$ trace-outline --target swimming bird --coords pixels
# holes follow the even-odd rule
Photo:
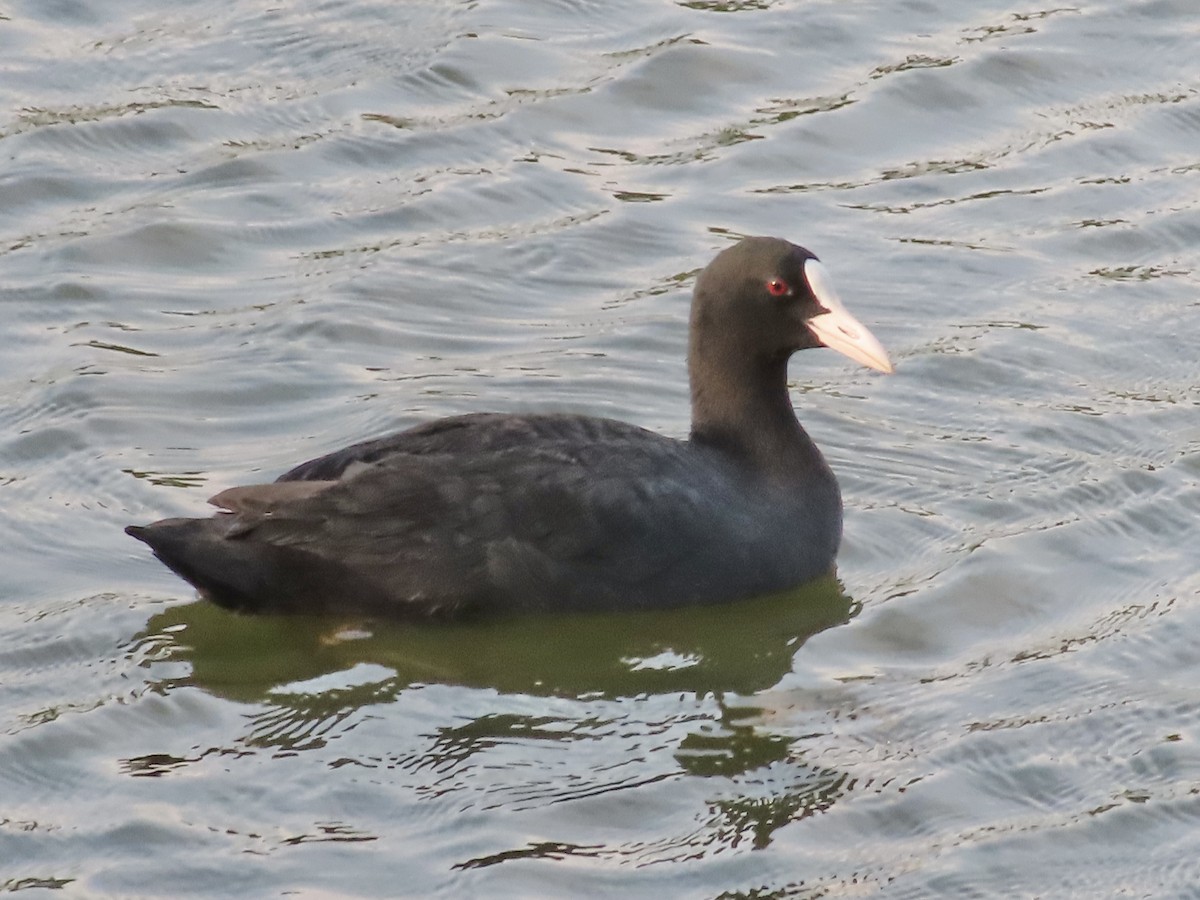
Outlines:
[[[125,529],[175,572],[220,606],[248,612],[364,615],[369,617],[456,618],[495,613],[632,610],[730,602],[789,589],[832,572],[842,532],[842,502],[835,476],[794,414],[787,387],[787,363],[795,351],[824,345],[885,374],[893,370],[885,349],[842,305],[822,264],[811,251],[778,238],[748,237],[720,252],[695,281],[690,317],[688,360],[692,423],[689,437],[679,440],[615,420],[570,414],[470,414],[440,419],[301,463],[271,483],[229,488],[210,499],[219,511],[207,518],[175,518]]]

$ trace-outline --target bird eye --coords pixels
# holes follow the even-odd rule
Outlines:
[[[778,279],[773,279],[768,281],[766,286],[769,293],[773,296],[779,297],[790,293],[790,289],[785,281]]]

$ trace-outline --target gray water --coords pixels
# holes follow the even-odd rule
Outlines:
[[[1191,0],[1032,6],[1005,1],[773,2],[344,0],[340,2],[0,0],[0,508],[0,891],[85,897],[1200,897],[1200,331],[1200,8]],[[785,235],[820,254],[848,305],[892,351],[898,374],[884,379],[827,350],[802,353],[791,365],[796,409],[840,477],[847,508],[839,582],[725,609],[422,629],[235,617],[205,604],[120,530],[124,524],[205,511],[205,498],[228,485],[272,478],[301,459],[434,416],[477,410],[579,410],[686,435],[685,326],[694,273],[737,234]]]

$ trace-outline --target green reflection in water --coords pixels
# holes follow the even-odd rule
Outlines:
[[[792,656],[809,636],[850,619],[853,603],[832,576],[791,592],[730,605],[660,611],[521,618],[450,624],[335,622],[329,619],[235,615],[203,601],[171,608],[151,618],[142,637],[167,644],[167,658],[190,663],[192,673],[179,681],[231,699],[251,702],[288,695],[290,705],[331,703],[341,709],[385,701],[412,684],[442,683],[494,689],[500,692],[581,697],[616,697],[677,692],[749,694],[773,685],[790,670]],[[338,677],[326,685],[314,681],[364,664],[383,667],[395,675],[356,685]]]

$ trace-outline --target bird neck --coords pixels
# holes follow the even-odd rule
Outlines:
[[[737,352],[737,348],[699,347],[693,345],[689,358],[692,410],[692,441],[715,447],[730,455],[744,459],[756,471],[785,480],[800,478],[814,469],[827,469],[818,449],[796,419],[787,388],[787,353],[759,359]]]

